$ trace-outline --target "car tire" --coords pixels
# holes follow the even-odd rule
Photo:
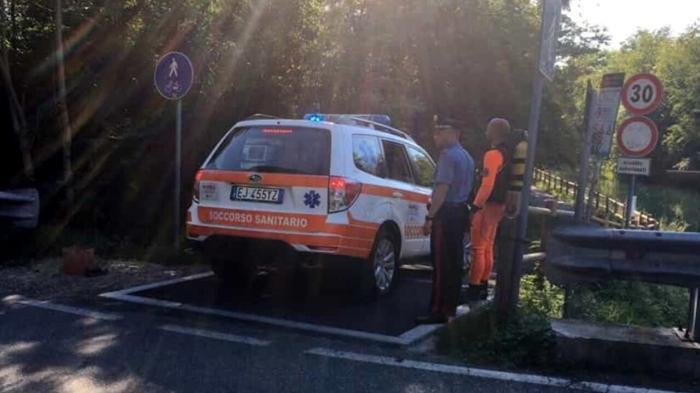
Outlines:
[[[247,288],[253,279],[256,272],[255,267],[245,263],[241,263],[233,259],[213,258],[209,262],[212,270],[218,279],[224,283],[232,285],[237,288]]]
[[[252,281],[257,271],[257,266],[249,261],[247,250],[238,244],[230,242],[214,240],[206,244],[204,248],[204,256],[216,276],[220,281],[237,289],[247,289]]]
[[[368,260],[364,262],[363,277],[363,291],[369,299],[374,299],[388,295],[394,288],[398,282],[399,268],[399,247],[397,237],[392,231],[385,227],[378,232]]]

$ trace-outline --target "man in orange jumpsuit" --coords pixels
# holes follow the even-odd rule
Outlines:
[[[493,118],[487,126],[486,137],[490,144],[490,149],[485,152],[481,172],[481,183],[472,205],[473,216],[471,226],[472,263],[469,275],[469,288],[467,294],[467,301],[482,300],[487,298],[488,281],[492,272],[494,260],[493,251],[498,226],[505,213],[505,205],[508,188],[510,162],[512,153],[507,142],[511,127],[507,120],[499,118]]]

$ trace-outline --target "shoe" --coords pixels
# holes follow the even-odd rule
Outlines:
[[[424,316],[420,316],[416,318],[416,323],[420,325],[429,324],[441,324],[447,322],[447,318],[443,315],[437,314],[431,314]]]
[[[482,300],[487,300],[488,298],[488,283],[486,282],[487,283],[482,283],[479,287],[479,299]]]
[[[466,293],[464,297],[464,299],[459,299],[461,300],[465,300],[461,303],[464,304],[471,302],[479,301],[480,299],[481,289],[481,285],[476,285],[470,284],[466,291]]]
[[[467,298],[468,294],[468,286],[467,284],[463,284],[460,289],[458,301],[458,305],[462,305],[467,303],[468,302]]]

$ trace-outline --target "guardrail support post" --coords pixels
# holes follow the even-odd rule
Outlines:
[[[686,335],[685,333],[686,338],[695,342],[700,341],[700,288],[691,288],[689,291],[689,308],[687,326]]]
[[[497,275],[495,296],[494,300],[498,317],[507,320],[513,313],[513,308],[516,303],[512,299],[517,299],[518,294],[512,292],[519,286],[513,284],[515,266],[513,257],[517,233],[517,220],[505,219],[500,223],[499,236],[497,246],[497,256],[496,269]]]

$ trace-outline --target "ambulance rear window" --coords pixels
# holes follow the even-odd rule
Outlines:
[[[329,175],[330,169],[330,131],[322,129],[275,126],[238,128],[229,134],[217,150],[207,165],[208,169],[278,173],[318,175]]]

